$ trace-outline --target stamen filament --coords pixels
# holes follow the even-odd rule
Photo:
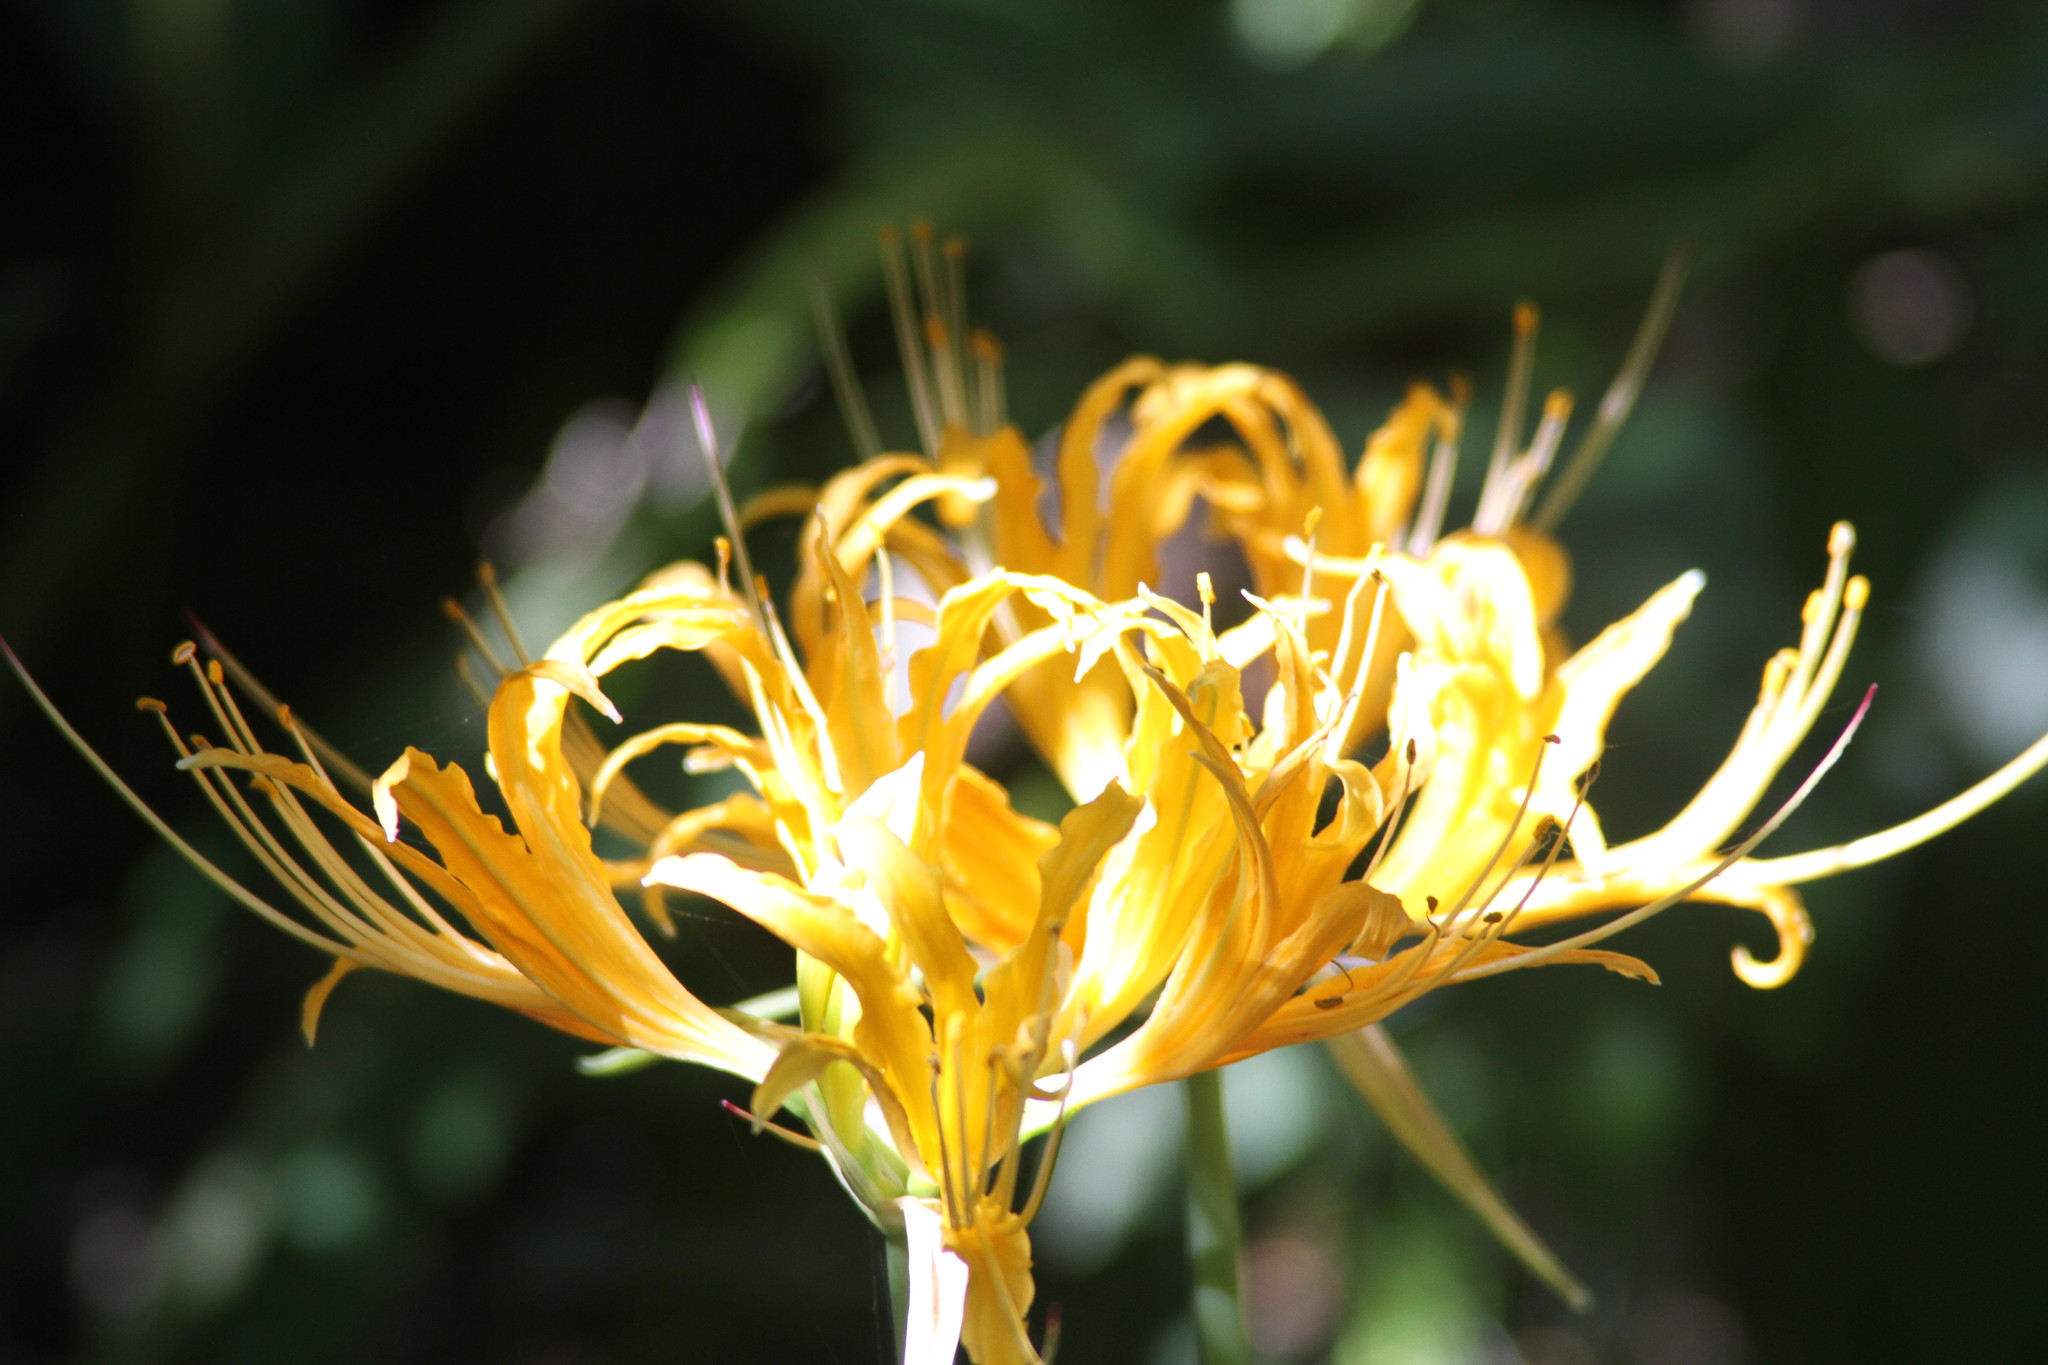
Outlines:
[[[1496,534],[1505,528],[1501,504],[1512,459],[1520,442],[1532,372],[1539,313],[1533,303],[1523,301],[1514,308],[1514,344],[1511,352],[1501,412],[1473,529],[1483,534]]]
[[[1377,847],[1360,879],[1369,883],[1387,854],[1396,829],[1412,795],[1412,780],[1416,757],[1416,744],[1411,738],[1406,744],[1401,789],[1391,812],[1384,823]]]
[[[1449,497],[1459,457],[1463,419],[1462,394],[1454,389],[1452,406],[1440,418],[1425,480],[1424,491],[1407,542],[1408,553],[1419,557],[1427,555],[1437,540],[1448,506]]]
[[[487,602],[511,651],[521,666],[531,663],[532,657],[526,648],[501,590],[495,566],[487,559],[479,563],[477,574]]]
[[[32,678],[6,641],[0,638],[0,653],[36,704],[69,744],[140,818],[181,857],[227,895],[275,927],[323,952],[371,965],[375,964],[347,945],[333,941],[279,911],[241,885],[187,842],[124,782],[71,725]],[[143,708],[162,717],[161,704],[145,701]]]
[[[189,622],[200,644],[209,655],[220,660],[228,676],[272,716],[283,724],[284,704],[262,684],[210,630],[204,623],[195,617],[188,617]],[[369,792],[373,784],[371,776],[315,731],[299,722],[294,722],[295,731],[303,734],[304,741],[321,755],[325,764],[353,788],[364,794]]]
[[[1570,510],[1631,413],[1657,357],[1674,316],[1689,267],[1689,248],[1683,242],[1674,246],[1662,266],[1650,300],[1622,365],[1604,394],[1592,422],[1529,522],[1538,531],[1551,534]]]
[[[1480,871],[1467,885],[1459,899],[1446,916],[1444,931],[1448,932],[1512,844],[1526,815],[1534,795],[1548,747],[1560,743],[1556,735],[1546,735],[1539,746],[1525,790],[1515,816],[1492,856]]]
[[[463,630],[473,647],[495,673],[502,677],[512,671],[498,656],[469,614],[455,598],[443,598],[442,607],[443,613]]]
[[[814,322],[817,330],[821,356],[851,443],[861,459],[872,459],[883,455],[884,448],[852,361],[844,329],[838,317],[829,286],[821,270],[813,270],[810,280]]]
[[[1911,849],[1974,816],[2048,766],[2048,735],[2043,736],[2005,765],[1960,794],[1921,815],[1883,831],[1828,848],[1770,859],[1750,859],[1732,870],[1740,880],[1775,885],[1791,885],[1870,865]]]
[[[917,322],[918,313],[899,234],[892,228],[884,228],[879,235],[888,298],[914,417],[925,453],[936,456],[942,432]]]
[[[1597,943],[1684,900],[1742,860],[1748,852],[1776,831],[1809,795],[1839,759],[1871,708],[1877,689],[1873,684],[1840,737],[1794,793],[1765,824],[1734,848],[1706,872],[1678,890],[1590,930],[1537,948],[1504,963],[1483,965],[1465,972],[1458,980],[1472,980],[1503,971],[1537,965]]]
[[[769,1132],[785,1142],[802,1150],[822,1154],[825,1147],[817,1139],[802,1135],[769,1120],[757,1117],[749,1111],[729,1100],[721,1099],[721,1106],[728,1112],[749,1122],[754,1132]]]
[[[1003,349],[999,341],[987,330],[977,329],[971,333],[971,346],[977,362],[980,405],[979,409],[980,435],[990,435],[1001,429],[1007,422],[1003,369]]]

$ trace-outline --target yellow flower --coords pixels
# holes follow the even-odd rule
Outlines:
[[[179,647],[224,741],[180,738],[161,703],[147,701],[205,795],[301,912],[295,916],[257,896],[175,838],[35,693],[69,737],[166,838],[241,903],[337,961],[306,1001],[308,1039],[334,983],[354,967],[379,967],[500,1003],[584,1038],[720,1068],[758,1082],[754,1103],[764,1118],[793,1099],[844,1182],[879,1223],[918,1232],[926,1261],[960,1263],[952,1333],[982,1362],[1035,1360],[1023,1321],[1032,1297],[1027,1224],[1053,1168],[1049,1159],[1019,1196],[1026,1109],[1049,1115],[1060,1099],[1038,1083],[1073,1070],[1077,1043],[1052,1027],[1076,950],[1069,921],[1140,804],[1112,788],[1053,827],[1013,812],[1002,789],[964,762],[975,720],[1021,673],[1058,654],[1113,648],[1115,628],[1143,607],[1107,608],[1055,579],[993,571],[958,585],[926,616],[933,642],[909,660],[906,694],[896,697],[894,618],[878,622],[835,556],[813,551],[806,563],[825,585],[808,658],[801,664],[738,548],[743,591],[697,564],[675,565],[587,615],[535,660],[505,669],[489,701],[487,762],[512,825],[484,812],[463,769],[411,748],[367,787],[369,812],[337,786],[319,740],[283,707],[272,708],[298,755],[266,750],[229,687],[226,665]],[[675,980],[613,893],[644,878],[651,885],[715,896],[796,948],[797,1028],[705,1005]],[[617,721],[601,684],[614,669],[663,649],[702,652],[751,706],[760,734],[688,721],[655,726],[608,751],[570,711],[574,699]],[[626,765],[664,745],[687,745],[692,767],[737,767],[754,791],[670,816],[632,786]],[[872,527],[883,536],[923,497],[978,491],[938,475],[909,483]],[[606,820],[646,843],[645,856],[609,866],[594,853],[590,826]],[[1028,607],[1049,623],[1000,649],[986,647],[991,620],[1010,607]],[[434,857],[401,837],[423,835]],[[255,801],[231,779],[247,775]]]
[[[1349,472],[1330,428],[1293,382],[1265,369],[1128,362],[1091,387],[1060,434],[1056,527],[1023,437],[1003,420],[994,345],[959,340],[961,307],[942,300],[905,350],[928,456],[879,453],[816,490],[777,490],[747,514],[805,513],[787,631],[752,570],[724,484],[715,484],[730,531],[718,569],[676,564],[583,618],[536,659],[505,668],[489,701],[487,762],[512,825],[482,811],[467,774],[411,748],[352,800],[317,738],[273,704],[298,756],[265,750],[226,684],[233,661],[182,648],[222,739],[186,741],[164,720],[184,766],[302,913],[290,916],[179,846],[243,904],[336,959],[306,1003],[308,1036],[333,982],[360,965],[397,971],[517,1009],[576,1035],[722,1069],[751,1080],[757,1124],[789,1107],[862,1207],[911,1246],[910,1360],[1030,1365],[1031,1220],[1054,1164],[1050,1143],[1026,1188],[1023,1144],[1076,1106],[1306,1040],[1328,1039],[1397,1132],[1567,1294],[1572,1282],[1492,1194],[1372,1025],[1430,990],[1528,966],[1583,962],[1654,980],[1647,965],[1595,946],[1617,930],[1694,895],[1764,910],[1781,934],[1773,962],[1736,961],[1746,980],[1773,985],[1795,971],[1809,932],[1791,885],[1895,852],[1954,824],[2048,761],[2048,739],[1947,806],[1881,836],[1786,859],[1749,856],[1815,782],[1733,851],[1721,850],[1815,721],[1838,677],[1869,589],[1846,574],[1850,535],[1840,528],[1799,645],[1771,663],[1758,707],[1722,772],[1663,831],[1610,849],[1584,791],[1616,704],[1661,656],[1702,583],[1688,574],[1568,657],[1553,624],[1570,585],[1565,556],[1524,518],[1562,438],[1567,405],[1554,397],[1530,442],[1520,443],[1529,313],[1473,529],[1441,535],[1462,404],[1415,388]],[[653,923],[666,926],[665,891],[710,896],[794,948],[795,1024],[705,1005],[670,974],[614,893],[641,884]],[[607,747],[572,704],[618,719],[602,688],[611,671],[663,649],[702,653],[752,711],[759,734],[684,719]],[[1193,606],[1153,591],[1161,547],[1200,498],[1241,547],[1259,589],[1243,622],[1219,632],[1206,577]],[[978,721],[1001,700],[1080,802],[1057,827],[1024,815],[965,755]],[[693,769],[737,768],[753,789],[687,812],[665,812],[632,783],[629,764],[673,744]],[[1529,946],[1508,935],[1614,909],[1624,913],[1576,936]],[[607,864],[590,838],[602,822],[641,846],[635,857]]]
[[[907,484],[937,468],[990,480],[992,492],[941,501],[953,554],[924,527],[889,548],[930,585],[960,581],[974,562],[1054,574],[1107,600],[1136,594],[1155,610],[1116,651],[1125,676],[1045,662],[1020,675],[1006,698],[1033,743],[1078,799],[1120,783],[1146,802],[1137,832],[1104,864],[1062,1020],[1086,1057],[1069,1082],[1075,1104],[1315,1037],[1342,1043],[1339,1058],[1396,1131],[1567,1298],[1582,1292],[1481,1179],[1372,1024],[1430,988],[1531,965],[1587,959],[1647,977],[1647,966],[1593,949],[1612,933],[1689,896],[1755,908],[1771,916],[1781,947],[1768,964],[1736,948],[1736,970],[1753,985],[1778,985],[1796,971],[1812,933],[1791,884],[1889,855],[1968,816],[2048,761],[2042,744],[1939,810],[1883,835],[1783,860],[1747,856],[1790,806],[1731,855],[1721,851],[1811,727],[1839,675],[1868,586],[1846,576],[1847,527],[1836,530],[1828,583],[1810,602],[1802,645],[1773,663],[1757,713],[1722,772],[1665,831],[1610,850],[1583,795],[1617,702],[1661,656],[1704,580],[1690,573],[1569,658],[1555,623],[1571,587],[1568,558],[1530,519],[1552,526],[1630,411],[1676,296],[1674,264],[1594,422],[1540,506],[1535,502],[1562,444],[1571,401],[1553,392],[1526,444],[1521,438],[1536,317],[1519,308],[1508,392],[1471,530],[1442,535],[1464,404],[1416,385],[1349,471],[1328,425],[1291,379],[1253,366],[1171,367],[1141,356],[1096,381],[1059,431],[1049,491],[1020,433],[1000,424],[993,367],[980,370],[981,396],[950,410],[920,408],[932,464],[896,457]],[[1198,495],[1241,550],[1262,595],[1252,620],[1225,635],[1145,586]],[[906,371],[967,371],[939,320],[965,307],[928,283],[926,350],[906,344]],[[1519,947],[1506,934],[1620,908],[1621,918],[1560,943]],[[1270,649],[1277,679],[1261,707],[1245,705],[1241,670]],[[1104,1052],[1088,1052],[1149,998],[1142,1023]],[[1367,740],[1385,746],[1370,774],[1349,757]],[[883,543],[863,536],[844,567],[850,573]],[[1363,877],[1344,879],[1376,837],[1379,847]],[[1334,815],[1317,824],[1330,785],[1342,792]]]
[[[1183,527],[1198,496],[1209,499],[1238,539],[1261,592],[1275,598],[1300,586],[1301,564],[1288,558],[1288,539],[1313,512],[1329,531],[1319,547],[1328,554],[1364,556],[1406,519],[1419,485],[1423,446],[1432,434],[1455,433],[1457,413],[1420,385],[1372,442],[1354,477],[1344,474],[1342,452],[1326,423],[1291,379],[1250,365],[1170,367],[1152,357],[1135,357],[1092,383],[1058,433],[1052,496],[1033,468],[1030,450],[1014,426],[983,432],[947,425],[934,456],[938,468],[990,477],[994,490],[979,506],[957,498],[940,509],[957,536],[957,561],[935,566],[932,552],[904,556],[922,575],[942,581],[977,560],[1059,577],[1104,601],[1124,601],[1160,579],[1159,547]],[[1129,693],[1106,667],[1079,676],[1047,664],[1020,679],[1007,699],[1024,730],[1071,792],[1083,800],[1118,773],[1132,715]],[[1378,601],[1370,582],[1338,612],[1322,611],[1304,629],[1311,648],[1329,654],[1347,632],[1362,632]],[[1234,449],[1189,450],[1189,441],[1220,420],[1242,435],[1258,464]],[[1398,652],[1398,623],[1378,645],[1382,675]],[[1040,512],[1047,504],[1057,508],[1056,530]],[[1129,426],[1112,441],[1112,422]]]
[[[958,1286],[963,1337],[977,1360],[1027,1360],[1028,1212],[1013,1202],[1018,1140],[1049,1120],[1036,1083],[1073,1105],[1194,1073],[1284,1042],[1350,1033],[1473,966],[1515,960],[1492,926],[1461,936],[1438,926],[1403,951],[1412,924],[1397,895],[1346,874],[1378,833],[1390,833],[1429,766],[1455,767],[1462,731],[1432,722],[1431,700],[1460,670],[1498,663],[1492,634],[1457,630],[1410,672],[1414,708],[1376,774],[1341,753],[1361,684],[1344,693],[1308,650],[1299,613],[1263,604],[1247,624],[1218,636],[1206,616],[1144,591],[1133,603],[1102,604],[1054,579],[997,572],[957,583],[922,620],[933,642],[911,658],[907,695],[890,700],[892,636],[861,593],[914,496],[896,497],[871,466],[828,484],[799,542],[808,548],[793,615],[809,640],[812,682],[857,728],[867,781],[837,813],[815,811],[801,877],[741,868],[712,853],[657,862],[651,881],[716,897],[774,930],[804,954],[804,1036],[787,1044],[753,1100],[762,1117],[802,1091],[801,1111],[871,1209],[899,1182],[906,1228],[928,1227],[924,1284]],[[1050,839],[998,801],[962,759],[967,736],[986,705],[1064,653],[1069,678],[1109,655],[1133,718],[1115,756],[1115,776]],[[1535,837],[1530,821],[1514,819],[1445,918],[1492,903],[1486,876]],[[1246,711],[1241,670],[1270,651],[1278,671],[1261,726]],[[908,456],[890,459],[901,489],[936,497],[946,484]],[[1028,606],[1051,623],[1009,640],[997,626],[1005,607]],[[879,1176],[868,1116],[874,1110],[900,1163]],[[990,899],[1002,887],[1033,888],[1027,917]],[[1562,954],[1645,976],[1642,965],[1609,953]],[[1334,779],[1343,793],[1333,819],[1319,819],[1323,791]],[[1345,968],[1341,990],[1332,965],[1357,948],[1373,958]],[[846,516],[859,533],[836,532],[826,508]],[[948,1254],[968,1273],[943,1275]]]

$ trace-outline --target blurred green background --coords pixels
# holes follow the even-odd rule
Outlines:
[[[1537,379],[1592,395],[1614,369],[1667,246],[1692,241],[1695,276],[1640,412],[1563,533],[1581,575],[1568,623],[1582,640],[1688,566],[1710,585],[1667,662],[1620,714],[1598,797],[1610,834],[1661,824],[1726,751],[1770,650],[1790,641],[1834,518],[1859,526],[1876,606],[1842,690],[1885,687],[1864,738],[1777,845],[1788,852],[1900,820],[1985,772],[2048,726],[2048,33],[2038,6],[1984,0],[1138,0],[753,0],[10,0],[0,17],[0,448],[6,449],[0,626],[78,724],[157,807],[209,849],[225,843],[130,701],[177,688],[165,658],[194,609],[297,709],[374,769],[409,742],[472,764],[481,738],[437,604],[494,554],[537,629],[668,556],[703,553],[710,524],[667,386],[694,373],[741,446],[740,487],[826,471],[848,453],[813,357],[805,279],[831,280],[891,439],[912,439],[875,284],[873,230],[921,213],[972,237],[975,310],[1010,346],[1010,409],[1034,437],[1057,423],[1085,380],[1129,352],[1267,362],[1301,376],[1353,450],[1410,377],[1471,372],[1484,432],[1517,297],[1546,307]],[[874,1361],[885,1355],[878,1247],[819,1162],[748,1133],[715,1105],[735,1088],[683,1067],[585,1079],[571,1041],[485,1007],[367,974],[338,991],[315,1051],[297,1040],[297,999],[325,965],[229,906],[155,844],[10,689],[0,689],[0,1361]],[[1433,998],[1394,1027],[1489,1171],[1600,1296],[1583,1319],[1546,1297],[1390,1143],[1313,1050],[1269,1057],[1228,1077],[1247,1199],[1253,1333],[1271,1361],[1673,1365],[2036,1357],[2048,1335],[2048,986],[2037,789],[1924,851],[1813,890],[1819,939],[1805,973],[1770,995],[1738,984],[1725,953],[1761,926],[1711,906],[1672,912],[1622,943],[1665,973],[1661,991],[1593,972],[1532,973]],[[1078,1122],[1038,1236],[1042,1296],[1065,1305],[1064,1364],[1189,1360],[1170,1092],[1110,1103]],[[687,917],[674,954],[691,984],[722,1001],[768,984],[776,963],[756,939],[709,911]],[[717,705],[682,684],[635,698],[643,717]]]

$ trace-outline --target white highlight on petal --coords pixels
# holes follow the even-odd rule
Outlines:
[[[913,837],[926,758],[925,752],[920,750],[899,768],[877,779],[848,806],[846,816],[864,816],[884,823],[900,841],[908,844]]]
[[[410,758],[409,752],[396,760],[374,783],[372,789],[373,809],[388,842],[397,842],[400,824],[400,813],[391,789],[406,780],[409,774]]]
[[[957,1254],[944,1246],[940,1208],[936,1202],[907,1197],[897,1200],[906,1227],[909,1299],[907,1307],[904,1365],[953,1365],[962,1328],[969,1275],[969,1265]]]

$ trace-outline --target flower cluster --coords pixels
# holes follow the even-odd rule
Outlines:
[[[506,661],[488,701],[488,769],[504,817],[487,812],[465,770],[410,747],[373,780],[342,761],[216,647],[181,646],[215,733],[186,736],[149,700],[190,774],[287,898],[266,901],[186,849],[232,896],[334,960],[305,1005],[308,1038],[335,982],[357,967],[393,971],[512,1008],[585,1039],[718,1068],[750,1081],[757,1125],[787,1110],[871,1217],[910,1248],[909,1360],[1032,1363],[1030,1221],[1052,1171],[1061,1115],[1084,1104],[1296,1043],[1327,1039],[1406,1141],[1441,1130],[1375,1024],[1430,990],[1529,966],[1583,962],[1654,980],[1647,965],[1597,946],[1614,932],[1689,897],[1761,910],[1778,932],[1771,962],[1734,950],[1744,980],[1774,987],[1796,972],[1812,933],[1793,886],[1898,851],[1968,816],[2048,761],[2048,743],[1921,820],[1841,847],[1776,859],[1751,855],[1790,807],[1730,847],[1836,687],[1869,587],[1846,569],[1853,537],[1839,526],[1797,642],[1768,665],[1757,704],[1723,766],[1684,810],[1650,836],[1609,846],[1587,790],[1615,706],[1658,660],[1704,582],[1688,573],[1575,652],[1555,628],[1571,578],[1565,553],[1529,516],[1565,432],[1570,402],[1554,394],[1524,441],[1529,312],[1484,489],[1468,529],[1444,532],[1463,398],[1416,386],[1350,465],[1330,427],[1292,380],[1264,368],[1129,361],[1094,383],[1059,430],[1048,468],[1004,417],[994,344],[964,334],[956,297],[897,291],[924,453],[876,453],[817,489],[775,490],[729,516],[716,565],[674,564],[586,616],[538,655]],[[686,989],[651,945],[677,892],[728,905],[795,950],[790,1007],[716,1008]],[[607,676],[662,650],[701,654],[754,718],[753,732],[685,718],[609,743],[579,707],[616,723]],[[978,724],[1005,709],[1076,803],[1057,825],[1025,815],[968,756]],[[1167,582],[1161,552],[1201,507],[1251,575],[1242,618],[1221,629],[1208,577]],[[691,771],[737,770],[747,789],[693,810],[666,811],[630,778],[629,765],[673,745]],[[795,585],[779,608],[748,562],[742,531],[759,517],[802,514]],[[1482,1185],[1466,1195],[1556,1283],[1571,1283]],[[280,726],[285,752],[266,747],[235,686]],[[601,826],[636,852],[607,860],[592,835]],[[1528,934],[1607,912],[1613,917],[1564,937]],[[1599,446],[1628,406],[1603,403]],[[1028,1179],[1025,1143],[1052,1133]]]

